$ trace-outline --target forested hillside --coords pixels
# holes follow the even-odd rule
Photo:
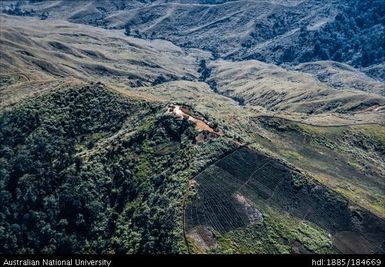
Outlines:
[[[382,63],[385,59],[385,19],[385,3],[382,1],[371,0],[369,1],[342,1],[333,20],[316,26],[301,26],[296,36],[296,40],[286,47],[284,47],[284,52],[280,58],[275,58],[277,55],[272,53],[277,49],[282,49],[278,43],[270,51],[273,55],[273,60],[279,63],[297,63],[321,60],[331,60],[348,63],[356,67],[366,67],[370,65]],[[281,17],[275,17],[275,24],[279,24]],[[284,24],[282,28],[288,28]],[[263,55],[259,59],[263,59]]]
[[[128,101],[98,85],[93,85],[82,88],[74,88],[42,96],[1,113],[0,121],[1,159],[1,207],[0,244],[2,253],[53,253],[57,252],[76,253],[175,253],[183,249],[181,230],[176,228],[180,222],[180,201],[187,177],[182,174],[189,165],[190,154],[189,149],[194,132],[186,120],[177,121],[159,114],[159,108],[145,103]],[[100,140],[109,139],[105,146]]]

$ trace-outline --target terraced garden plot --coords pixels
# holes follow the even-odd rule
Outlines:
[[[189,229],[201,225],[210,225],[217,231],[221,233],[247,225],[248,221],[248,217],[243,211],[241,205],[233,200],[231,196],[242,182],[228,173],[224,170],[215,165],[213,165],[205,170],[204,174],[198,175],[197,180],[200,191],[197,201],[195,201],[188,206],[186,212],[186,219]]]
[[[355,206],[351,207],[346,199],[310,178],[303,175],[280,162],[247,148],[240,148],[209,167],[194,178],[197,185],[198,192],[194,199],[186,207],[186,221],[187,231],[203,226],[212,228],[222,235],[235,230],[243,229],[254,223],[250,215],[239,200],[239,196],[245,197],[250,205],[257,210],[262,212],[263,216],[270,213],[269,209],[273,209],[279,213],[285,213],[289,216],[305,223],[313,223],[328,233],[334,235],[342,231],[348,231],[354,233],[360,241],[367,239],[376,244],[374,251],[382,251],[381,244],[384,240],[381,235],[385,233],[385,222],[369,212],[358,207],[358,214]],[[267,224],[263,219],[257,222]],[[358,252],[365,251],[358,246]],[[377,236],[372,233],[382,233]],[[338,238],[340,243],[345,241]]]
[[[239,150],[218,162],[216,165],[238,179],[242,181],[246,182],[254,172],[258,170],[262,170],[263,165],[267,163],[266,157],[260,155],[256,153],[252,153],[249,149],[243,148]]]
[[[186,215],[186,220],[189,230],[200,225],[210,225],[220,233],[224,233],[233,229],[246,226],[251,223],[250,216],[246,211],[245,207],[237,200],[235,193],[251,179],[268,164],[265,158],[255,153],[250,153],[248,149],[240,149],[224,158],[204,171],[195,178],[199,189],[198,198],[187,206]]]
[[[333,236],[333,241],[337,248],[338,247],[341,252],[346,253],[353,253],[356,251],[361,251],[364,253],[373,253],[376,251],[375,246],[373,243],[371,243],[366,239],[360,236],[358,236],[354,233],[346,231],[347,232],[340,232]]]

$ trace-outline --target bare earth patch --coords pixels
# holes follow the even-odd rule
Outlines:
[[[186,235],[193,241],[196,246],[205,252],[215,248],[218,246],[215,235],[212,230],[209,227],[201,225],[190,230],[188,234]]]
[[[177,118],[181,119],[185,118],[195,124],[195,128],[200,134],[196,137],[196,141],[201,142],[211,138],[216,138],[223,135],[223,130],[219,129],[214,129],[214,127],[210,126],[210,123],[202,116],[198,114],[193,114],[193,112],[188,108],[181,105],[176,104],[172,104],[167,107],[166,115],[167,114],[174,114]]]
[[[249,220],[250,224],[252,224],[252,225],[263,221],[263,216],[261,212],[250,204],[250,200],[246,199],[242,194],[236,192],[235,199],[239,204],[241,204]]]

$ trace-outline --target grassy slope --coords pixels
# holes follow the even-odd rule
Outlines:
[[[347,197],[354,203],[358,204],[372,211],[381,217],[385,218],[384,201],[384,182],[382,178],[385,172],[384,159],[384,152],[385,144],[383,138],[384,125],[373,125],[330,127],[324,127],[314,126],[282,120],[277,123],[274,119],[264,121],[265,127],[270,131],[260,143],[258,147],[263,147],[295,166],[304,170],[311,174],[314,178]]]
[[[364,2],[356,0],[348,3],[344,1],[272,1],[265,2],[255,1],[225,1],[217,5],[180,1],[180,3],[161,1],[154,3],[143,4],[142,1],[131,1],[125,4],[120,1],[107,2],[91,1],[67,4],[44,2],[25,3],[21,5],[21,9],[29,10],[34,8],[36,16],[40,16],[44,11],[49,12],[49,18],[59,18],[74,22],[102,27],[107,27],[123,29],[128,28],[131,35],[147,38],[159,38],[169,40],[181,46],[197,47],[212,51],[221,56],[226,56],[231,59],[259,59],[266,62],[283,63],[295,63],[329,59],[344,62],[359,67],[382,63],[384,59],[383,40],[381,33],[383,29],[383,16],[384,4],[380,1],[372,1]],[[361,52],[361,47],[365,48],[365,52]],[[11,5],[5,2],[4,6]]]
[[[252,185],[254,180],[259,181],[264,178],[262,172],[268,171],[266,178],[277,173],[277,169],[266,164],[267,158],[254,157],[252,153],[240,149],[228,155],[195,177],[197,185],[197,194],[187,208],[186,218],[189,231],[200,225],[213,227],[218,244],[217,248],[211,249],[210,253],[281,253],[306,252],[329,253],[335,251],[332,247],[329,233],[316,224],[284,211],[281,207],[266,199],[260,190]],[[250,224],[242,208],[234,200],[234,196],[238,191],[249,198],[251,202],[263,215],[263,221],[256,224]],[[290,190],[286,190],[286,194],[291,194]],[[242,186],[246,181],[249,185]],[[289,200],[285,205],[291,205]],[[256,162],[261,162],[256,166]]]
[[[345,196],[333,190],[305,175],[273,158],[262,155],[246,149],[240,149],[223,158],[203,171],[194,179],[197,192],[187,207],[186,216],[188,235],[192,240],[197,240],[194,230],[202,226],[209,227],[214,234],[214,238],[209,238],[206,233],[197,231],[201,238],[208,244],[217,242],[217,246],[212,246],[208,249],[196,243],[203,252],[218,253],[329,253],[338,252],[370,253],[382,251],[382,233],[385,233],[385,221],[360,207],[352,205],[350,196]],[[255,221],[250,219],[250,207],[248,211],[234,198],[239,194],[243,195],[248,201],[255,213],[263,214],[263,220]],[[350,235],[356,237],[360,246],[356,247],[354,243],[347,241]],[[340,245],[348,242],[347,248]],[[371,240],[368,245],[365,240]]]

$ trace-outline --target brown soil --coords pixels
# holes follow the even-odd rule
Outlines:
[[[223,135],[223,130],[220,129],[216,130],[209,126],[208,122],[201,116],[193,114],[192,113],[189,109],[180,105],[174,104],[176,105],[169,105],[166,113],[171,113],[173,114],[180,119],[185,118],[194,123],[195,123],[195,129],[199,132],[207,132],[217,137]]]
[[[217,242],[215,236],[213,232],[210,228],[201,225],[196,227],[189,231],[188,236],[188,237],[194,241],[194,243],[197,247],[205,252],[212,249],[217,247]]]

